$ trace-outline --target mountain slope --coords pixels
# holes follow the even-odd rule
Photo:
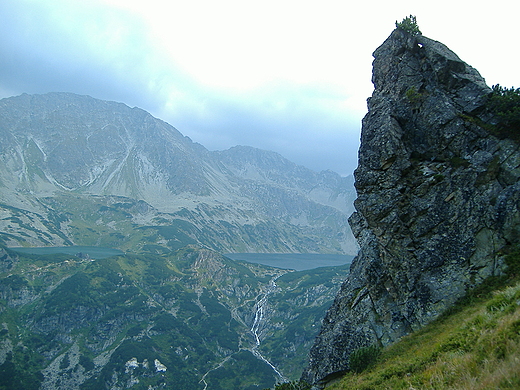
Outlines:
[[[214,252],[193,247],[186,247],[178,251],[160,255],[124,255],[96,260],[68,255],[25,255],[0,248],[0,388],[75,390],[79,389],[230,389],[261,389],[273,386],[276,380],[299,377],[304,360],[318,330],[314,325],[321,319],[348,271],[347,265],[302,272],[296,272],[230,260]]]
[[[7,245],[45,245],[69,241],[81,244],[80,235],[73,236],[67,223],[74,221],[78,198],[84,202],[83,208],[93,208],[101,196],[109,208],[113,196],[144,202],[149,205],[147,213],[140,212],[141,220],[161,220],[160,226],[167,226],[173,220],[182,221],[188,227],[184,234],[203,237],[194,240],[218,250],[249,252],[306,252],[355,253],[357,248],[347,222],[354,195],[351,178],[343,178],[332,172],[317,173],[292,163],[277,154],[248,147],[236,147],[226,151],[212,152],[193,142],[166,123],[137,108],[130,108],[122,104],[97,100],[90,97],[64,93],[52,93],[44,95],[24,95],[0,100],[0,200],[5,206],[41,215],[43,219],[52,220],[58,213],[66,217],[58,234],[44,241],[38,240],[21,225],[11,224],[11,236],[2,236]],[[81,217],[88,228],[96,230],[96,217]],[[52,198],[59,198],[60,209],[52,207]],[[69,198],[69,204],[63,199],[72,194],[76,199]],[[32,237],[25,242],[25,234]]]
[[[520,297],[520,286],[518,268],[520,264],[520,251],[508,256],[508,262],[511,272],[506,276],[491,278],[478,288],[472,291],[439,319],[381,351],[382,353],[366,360],[368,367],[348,374],[339,382],[326,388],[330,390],[385,389],[435,388],[439,390],[452,389],[482,390],[487,389],[508,389],[515,390],[520,387],[520,307],[517,302]]]

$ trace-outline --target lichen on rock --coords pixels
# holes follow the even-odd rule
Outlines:
[[[349,355],[356,349],[374,344],[384,346],[425,325],[440,315],[470,288],[476,286],[487,277],[503,272],[503,252],[519,242],[520,233],[520,145],[511,139],[500,139],[490,133],[482,123],[493,123],[486,103],[491,90],[477,71],[464,62],[443,44],[420,35],[414,35],[397,28],[374,53],[372,81],[375,87],[372,97],[368,99],[368,114],[363,118],[358,168],[355,173],[357,196],[355,203],[356,211],[350,218],[351,227],[360,246],[360,251],[353,263],[349,275],[324,319],[321,331],[310,353],[309,365],[303,376],[310,383],[324,383],[332,377],[349,369]]]

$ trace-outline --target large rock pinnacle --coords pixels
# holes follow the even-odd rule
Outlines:
[[[499,139],[481,126],[483,122],[493,120],[485,105],[491,90],[477,71],[462,61],[444,45],[420,35],[414,36],[397,28],[374,53],[373,74],[374,92],[368,103],[368,112],[363,120],[359,161],[355,176],[358,196],[350,223],[361,249],[352,265],[350,274],[323,321],[322,329],[311,351],[309,365],[303,377],[313,383],[322,383],[349,368],[349,356],[355,349],[373,344],[386,345],[432,321],[467,291],[489,276],[501,272],[503,265],[502,252],[519,242],[520,208],[520,159],[519,144],[509,139]]]

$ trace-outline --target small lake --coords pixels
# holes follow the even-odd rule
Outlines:
[[[354,256],[347,255],[325,254],[289,254],[285,253],[281,254],[251,253],[228,253],[224,255],[234,260],[238,260],[270,266],[285,269],[292,269],[298,271],[330,266],[339,266],[351,263]],[[110,248],[91,246],[66,246],[62,247],[38,247],[24,248],[16,247],[8,249],[21,253],[40,255],[46,255],[60,253],[69,255],[86,254],[93,259],[101,259],[113,256],[125,254],[121,250]]]
[[[339,266],[351,263],[354,256],[347,255],[325,254],[286,254],[244,253],[227,253],[225,256],[234,260],[240,260],[274,267],[299,271],[329,266]]]
[[[99,247],[91,246],[66,246],[62,247],[42,247],[20,248],[8,248],[16,252],[29,254],[44,255],[54,254],[59,253],[63,253],[69,255],[75,255],[79,253],[86,254],[93,259],[101,259],[106,258],[111,256],[122,255],[125,253],[121,250],[110,248]]]

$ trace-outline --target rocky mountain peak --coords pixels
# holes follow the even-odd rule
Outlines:
[[[223,151],[210,151],[186,137],[169,124],[138,108],[131,108],[123,104],[67,93],[49,93],[42,95],[23,95],[0,100],[0,242],[10,246],[106,243],[109,247],[146,246],[144,239],[130,239],[129,235],[141,232],[130,226],[123,228],[131,218],[135,223],[157,232],[162,238],[149,237],[155,246],[159,242],[171,249],[197,242],[222,252],[317,252],[354,254],[358,251],[348,223],[355,194],[351,178],[345,178],[334,172],[319,173],[293,163],[276,153],[243,146]],[[106,218],[107,231],[97,234],[98,229],[104,229],[99,218]],[[85,219],[90,220],[88,233],[84,233]],[[93,232],[97,239],[88,238]]]
[[[363,120],[358,168],[355,173],[355,184],[358,195],[350,223],[361,249],[351,267],[351,271],[324,320],[321,331],[310,354],[309,367],[303,377],[314,383],[324,382],[349,368],[349,356],[356,349],[374,344],[386,345],[432,321],[468,290],[503,269],[503,253],[518,243],[520,228],[520,159],[519,144],[510,139],[499,139],[488,131],[494,120],[486,104],[491,91],[480,74],[444,45],[421,35],[414,35],[397,28],[374,53],[373,72],[374,93],[368,101],[368,112]]]

